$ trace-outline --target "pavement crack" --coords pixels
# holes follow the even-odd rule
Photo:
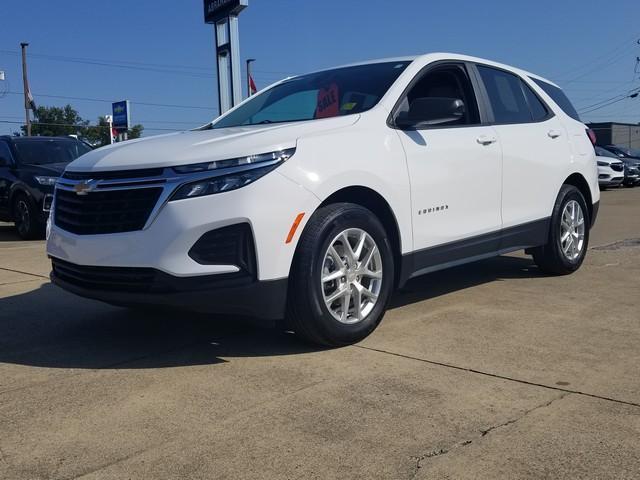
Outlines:
[[[551,400],[526,411],[516,418],[508,420],[508,421],[492,426],[481,431],[481,438],[496,430],[513,424],[519,421],[527,416],[533,412],[538,410],[549,406],[555,402],[560,400],[566,397],[572,393],[563,393],[563,394],[552,399]]]
[[[415,462],[414,469],[411,480],[415,479],[422,468],[425,461],[438,457],[443,456],[457,449],[467,446],[491,433],[498,429],[503,428],[516,423],[535,411],[548,407],[555,402],[566,397],[572,393],[564,393],[544,403],[525,411],[516,418],[513,418],[499,424],[480,430],[480,435],[474,439],[468,439],[456,443],[449,447],[443,447],[434,449],[422,455],[410,457]]]

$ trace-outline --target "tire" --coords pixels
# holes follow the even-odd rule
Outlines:
[[[583,262],[588,248],[590,228],[590,217],[586,202],[581,192],[575,187],[571,185],[563,185],[556,200],[551,218],[547,244],[533,249],[532,252],[534,261],[543,272],[555,275],[564,275],[572,273],[579,269]]]
[[[347,203],[336,203],[321,208],[312,216],[304,230],[296,250],[290,276],[286,323],[301,339],[315,344],[334,347],[348,345],[362,340],[375,330],[383,318],[394,284],[394,258],[389,239],[382,224],[372,212],[358,205]],[[350,245],[353,256],[347,251],[345,240]],[[358,295],[360,299],[360,309],[355,308]],[[326,280],[331,275],[335,276],[334,280]]]
[[[39,220],[36,207],[32,200],[25,194],[17,194],[12,203],[13,220],[18,234],[22,239],[27,240],[37,239],[42,237],[44,233],[44,229]]]

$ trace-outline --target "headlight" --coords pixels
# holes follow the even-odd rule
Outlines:
[[[610,166],[610,164],[606,162],[601,161],[597,161],[597,165],[600,166],[605,167]]]
[[[229,173],[221,172],[216,176],[208,175],[204,178],[181,185],[173,194],[169,201],[172,201],[209,195],[231,191],[245,186],[262,177],[292,156],[296,149],[290,149],[281,151],[227,160],[178,167],[174,167],[175,171],[181,173],[190,173],[200,177],[204,171],[213,174],[213,170],[226,169]]]
[[[231,159],[174,167],[172,169],[178,173],[194,173],[227,168],[237,167],[265,162],[280,161],[284,161],[291,157],[295,152],[295,148],[261,154],[248,156]]]
[[[58,177],[42,176],[41,176],[34,176],[34,178],[40,185],[49,186],[54,186],[58,179]]]

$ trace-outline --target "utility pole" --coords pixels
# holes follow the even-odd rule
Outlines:
[[[31,136],[31,123],[29,111],[30,109],[28,78],[27,77],[26,50],[28,43],[21,43],[22,57],[23,83],[25,109],[27,136]]]
[[[251,71],[251,63],[256,61],[254,60],[256,59],[247,59],[246,62],[247,85],[247,98],[251,96],[252,96],[252,91],[251,78],[252,80]]]

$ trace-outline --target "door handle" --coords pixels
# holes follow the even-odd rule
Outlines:
[[[559,137],[561,136],[561,132],[557,130],[555,130],[551,129],[553,130],[549,130],[547,134],[550,138],[554,139]]]
[[[497,142],[497,138],[493,136],[483,135],[482,135],[477,138],[477,142],[482,145],[489,145]]]

